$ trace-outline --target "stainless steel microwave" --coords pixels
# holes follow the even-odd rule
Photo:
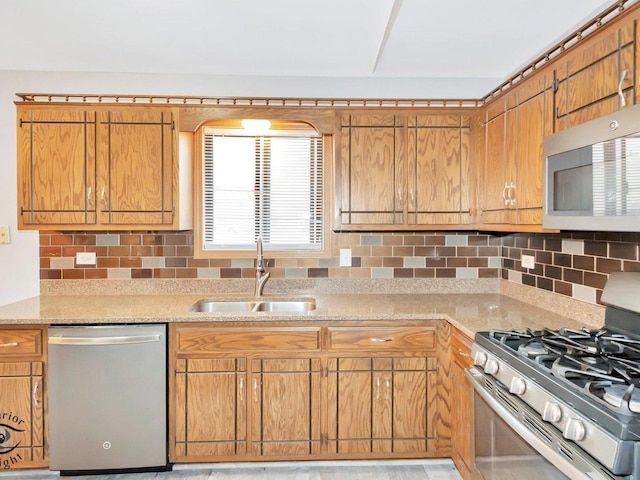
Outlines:
[[[640,104],[545,137],[544,143],[543,198],[543,227],[553,229],[601,231],[640,231]]]

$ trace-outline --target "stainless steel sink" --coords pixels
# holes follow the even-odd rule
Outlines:
[[[313,298],[291,300],[285,299],[274,299],[238,301],[234,300],[223,300],[203,299],[197,302],[190,307],[190,311],[195,312],[220,313],[247,312],[278,312],[282,313],[291,312],[307,312],[315,309],[316,305]]]

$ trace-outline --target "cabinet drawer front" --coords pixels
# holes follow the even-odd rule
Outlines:
[[[463,368],[467,368],[473,364],[471,356],[471,347],[472,341],[464,335],[456,332],[452,337],[451,344],[453,359]]]
[[[24,355],[40,355],[42,350],[42,332],[39,330],[24,330],[0,329],[0,358]]]
[[[384,327],[364,328],[342,327],[329,327],[329,350],[369,351],[374,350],[398,350],[429,351],[435,349],[435,330],[422,327]]]
[[[320,350],[320,328],[295,328],[275,328],[251,330],[247,329],[224,329],[190,328],[178,329],[178,353],[198,353],[236,351],[252,351],[293,350]]]

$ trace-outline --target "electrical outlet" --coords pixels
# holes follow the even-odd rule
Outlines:
[[[340,249],[340,256],[339,263],[340,267],[349,267],[353,264],[352,263],[351,249]]]
[[[96,253],[94,252],[77,252],[76,255],[76,264],[79,265],[95,265],[96,263]]]
[[[522,267],[524,268],[531,269],[535,268],[535,258],[534,256],[526,255],[522,255],[521,259]]]
[[[10,238],[9,227],[5,225],[1,226],[0,227],[0,244],[9,244],[10,242]]]

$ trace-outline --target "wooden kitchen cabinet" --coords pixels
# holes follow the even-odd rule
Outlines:
[[[408,223],[412,225],[462,225],[471,223],[470,186],[470,117],[465,115],[409,115],[408,120],[408,154],[407,199]]]
[[[45,355],[43,351],[44,328],[19,329],[3,327],[0,331],[0,468],[9,470],[14,469],[43,468],[48,466],[47,442],[46,438],[45,399],[43,379],[45,374]]]
[[[118,107],[62,106],[18,104],[18,190],[19,228],[26,229],[88,230],[95,229],[173,229],[186,228],[191,220],[181,215],[180,178],[178,150],[179,137],[175,128],[177,109],[153,107]],[[188,137],[182,137],[186,143],[182,151],[188,154]],[[189,159],[185,159],[185,169],[189,164]]]
[[[367,114],[338,114],[336,177],[336,190],[335,195],[337,213],[334,230],[418,230],[457,227],[471,223],[470,190],[470,121],[467,115],[429,115],[381,111]]]
[[[485,122],[484,162],[481,174],[482,184],[479,195],[480,212],[480,220],[484,228],[499,230],[523,229],[534,230],[542,228],[543,172],[543,154],[544,136],[552,133],[553,118],[551,85],[548,76],[538,76],[518,87],[501,99],[488,106],[485,111]]]
[[[300,458],[320,453],[320,356],[320,329],[313,327],[284,328],[280,327],[240,328],[202,326],[170,325],[171,346],[176,362],[170,366],[170,418],[175,418],[170,427],[170,460],[177,462],[198,462]]]
[[[636,29],[634,20],[627,20],[619,26],[589,40],[583,45],[579,45],[562,61],[555,67],[555,132],[560,131],[613,112],[626,106],[634,104],[637,93],[635,89],[636,68]]]
[[[319,455],[321,451],[321,439],[320,402],[321,394],[320,383],[321,379],[320,358],[262,358],[252,360],[252,374],[250,388],[252,419],[251,455],[262,458],[269,457],[303,458],[308,455]]]
[[[328,327],[328,349],[331,354],[328,361],[328,453],[345,458],[380,458],[392,456],[423,456],[435,453],[437,440],[434,428],[436,409],[437,359],[435,355],[435,329],[400,327],[375,328],[359,327]]]
[[[406,222],[403,197],[405,195],[406,133],[404,116],[381,112],[377,114],[340,114],[337,141],[338,158],[336,164],[338,172],[336,180],[337,190],[336,203],[338,210],[338,221],[341,226],[351,226],[374,225],[381,228],[401,225]]]
[[[401,458],[441,457],[450,455],[448,400],[448,379],[442,379],[444,358],[448,366],[449,349],[440,352],[441,339],[449,331],[440,334],[435,322],[380,326],[380,322],[347,326],[271,325],[263,323],[239,326],[218,326],[210,324],[170,324],[170,424],[169,441],[171,462],[184,462]]]
[[[458,329],[453,329],[451,344],[451,375],[452,379],[451,404],[452,457],[457,468],[464,480],[470,480],[472,465],[472,439],[473,431],[471,415],[472,409],[472,387],[464,372],[465,369],[472,365],[471,352],[472,340]]]

